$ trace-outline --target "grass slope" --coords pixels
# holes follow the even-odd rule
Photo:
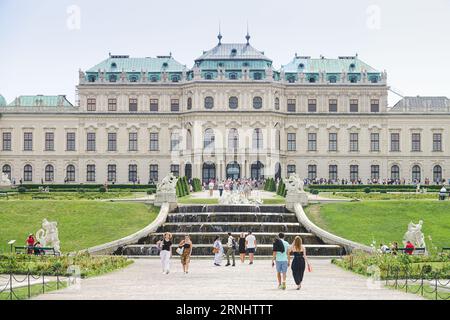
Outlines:
[[[450,247],[450,202],[446,202],[418,200],[400,201],[394,200],[387,201],[367,201],[347,203],[339,203],[309,206],[306,210],[307,214],[312,221],[322,228],[342,237],[355,241],[369,245],[375,240],[378,246],[379,242],[388,243],[397,240],[401,245],[401,241],[410,221],[416,223],[420,220],[424,221],[423,231],[425,235],[428,247],[430,243],[428,236],[432,237],[433,245],[439,248],[446,247]]]
[[[91,201],[66,201],[62,200],[56,201],[38,200],[40,201],[6,201],[0,203],[0,251],[9,252],[8,240],[17,239],[16,245],[24,245],[28,233],[34,233],[41,228],[42,219],[46,218],[51,221],[57,221],[62,252],[67,252],[86,248],[115,240],[133,233],[141,229],[154,220],[158,213],[159,208],[147,206],[141,203],[126,203]]]

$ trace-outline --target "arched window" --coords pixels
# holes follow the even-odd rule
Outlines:
[[[234,161],[227,164],[226,171],[226,178],[229,179],[239,179],[240,177],[240,165],[235,161]]]
[[[231,128],[228,135],[228,149],[232,151],[236,152],[239,146],[239,139],[238,130],[235,128]]]
[[[329,78],[329,82],[332,83],[336,83],[337,81],[337,77],[335,76],[330,76]]]
[[[274,105],[275,103],[275,110],[279,110],[280,108],[280,101],[279,97],[276,97],[275,100]]]
[[[158,76],[154,75],[153,74],[150,78],[150,81],[153,82],[157,82],[158,80]]]
[[[117,80],[117,76],[115,75],[110,75],[109,77],[109,81],[112,82],[116,82]]]
[[[232,109],[237,109],[238,107],[238,98],[235,96],[233,96],[229,98],[229,108]]]
[[[421,169],[419,165],[414,165],[412,168],[412,181],[415,182],[420,182],[421,178]]]
[[[172,75],[171,77],[171,81],[174,82],[179,82],[180,79],[178,75]]]
[[[262,74],[259,72],[255,72],[253,78],[254,76],[254,80],[261,80],[262,78]]]
[[[192,148],[192,134],[190,129],[187,130],[186,143],[186,148],[187,150],[191,150]]]
[[[205,162],[204,164],[203,162],[202,173],[202,180],[207,183],[211,180],[213,180],[216,178],[215,173],[215,164],[212,162]]]
[[[315,180],[317,177],[317,165],[308,165],[308,179],[313,180]]]
[[[7,164],[5,164],[2,168],[2,172],[7,175],[8,179],[12,180],[11,179],[11,166]]]
[[[33,170],[31,165],[28,164],[24,166],[24,168],[23,177],[24,181],[28,181],[29,182],[33,180]]]
[[[264,178],[264,165],[259,161],[257,161],[251,164],[251,179],[254,179],[259,180]]]
[[[137,82],[138,80],[137,76],[131,76],[129,79],[130,82]]]
[[[356,83],[357,81],[357,77],[355,76],[351,76],[349,77],[350,83]]]
[[[263,139],[262,130],[259,128],[255,128],[253,132],[252,141],[252,145],[253,149],[257,149],[258,150],[263,148]]]
[[[96,81],[96,76],[94,75],[89,75],[88,78],[88,82],[92,82],[91,83]]]
[[[204,107],[207,109],[212,109],[214,106],[214,101],[213,97],[209,96],[207,97],[205,97],[204,102]]]
[[[290,76],[289,75],[287,79],[289,83],[294,83],[296,79],[295,80],[295,76],[291,76],[293,75]]]
[[[192,98],[190,97],[188,97],[187,102],[187,109],[190,110],[192,109]]]
[[[439,165],[437,165],[433,167],[433,181],[436,183],[441,183],[443,179],[442,176],[442,167]]]
[[[262,107],[262,98],[258,96],[257,96],[253,98],[253,108],[256,109],[261,109]]]
[[[214,146],[215,138],[213,129],[209,128],[205,130],[204,135],[204,149],[209,149],[207,150],[214,149]]]
[[[309,80],[310,83],[315,83],[316,81],[315,77],[310,77]]]
[[[185,172],[184,176],[185,175],[187,179],[191,179],[192,177],[192,164],[188,163],[186,163],[185,166]]]
[[[66,168],[66,181],[69,182],[74,182],[75,180],[75,166],[73,165],[68,165]]]
[[[376,76],[371,76],[369,79],[370,82],[373,83],[378,83],[378,77]]]
[[[205,76],[205,79],[210,80],[213,78],[212,74],[211,73],[207,73]]]
[[[237,73],[233,73],[235,72],[229,74],[229,79],[232,80],[236,80],[237,78]]]
[[[399,180],[400,178],[400,170],[398,165],[393,165],[391,168],[391,179],[395,180]]]
[[[54,169],[53,165],[47,165],[45,168],[45,180],[46,182],[50,182],[54,181]]]

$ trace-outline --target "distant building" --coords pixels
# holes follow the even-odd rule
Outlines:
[[[73,104],[63,96],[21,96],[8,104],[0,95],[0,125],[1,137],[0,168],[18,183],[97,183],[145,183],[159,180],[171,171],[180,176],[199,177],[204,180],[245,177],[259,178],[271,176],[285,177],[294,172],[305,178],[360,182],[404,179],[406,183],[431,181],[438,182],[450,177],[450,112],[449,99],[444,97],[406,97],[389,110],[387,101],[388,89],[386,73],[376,70],[354,55],[332,59],[321,57],[317,59],[297,55],[287,64],[276,70],[267,56],[250,45],[248,34],[245,43],[223,43],[219,34],[219,43],[196,59],[191,69],[173,59],[172,55],[142,58],[112,55],[95,66],[79,74],[77,101]]]

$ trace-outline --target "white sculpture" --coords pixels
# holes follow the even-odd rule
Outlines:
[[[36,233],[36,238],[40,243],[43,247],[50,246],[52,246],[55,250],[55,252],[60,253],[60,243],[58,233],[57,222],[50,222],[46,219],[43,219],[42,225],[42,229],[39,229]]]
[[[285,182],[286,189],[288,193],[304,192],[304,184],[303,180],[294,173],[289,176],[289,177]]]
[[[162,180],[157,186],[157,192],[176,193],[176,185],[178,178],[171,173],[162,179]]]
[[[423,222],[421,219],[417,225],[412,222],[409,223],[407,232],[404,234],[403,241],[404,245],[406,245],[407,241],[410,241],[415,247],[422,248],[426,248],[426,245],[424,235],[422,231]]]
[[[5,186],[10,187],[12,185],[11,181],[8,177],[8,174],[7,174],[3,172],[1,173],[0,186],[5,187]]]
[[[252,204],[257,205],[264,203],[263,202],[263,201],[259,195],[258,193],[254,198],[249,198],[245,197],[243,193],[240,193],[236,191],[234,191],[229,193],[228,192],[224,193],[219,199],[219,204],[226,205]]]

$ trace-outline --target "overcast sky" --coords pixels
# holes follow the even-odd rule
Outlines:
[[[392,89],[403,95],[450,95],[450,0],[371,0],[312,1],[294,0],[267,1],[263,0],[183,0],[175,1],[131,0],[123,1],[101,0],[0,0],[0,92],[9,102],[19,95],[32,94],[66,94],[73,102],[78,78],[78,69],[86,70],[106,58],[109,52],[140,57],[163,55],[171,52],[178,61],[192,68],[194,58],[216,45],[219,20],[222,26],[223,42],[244,42],[247,20],[249,25],[252,45],[273,60],[276,68],[288,63],[296,52],[301,55],[333,57],[358,54],[360,59],[380,70],[387,70],[389,83]],[[398,96],[390,94],[390,104],[398,100]]]

